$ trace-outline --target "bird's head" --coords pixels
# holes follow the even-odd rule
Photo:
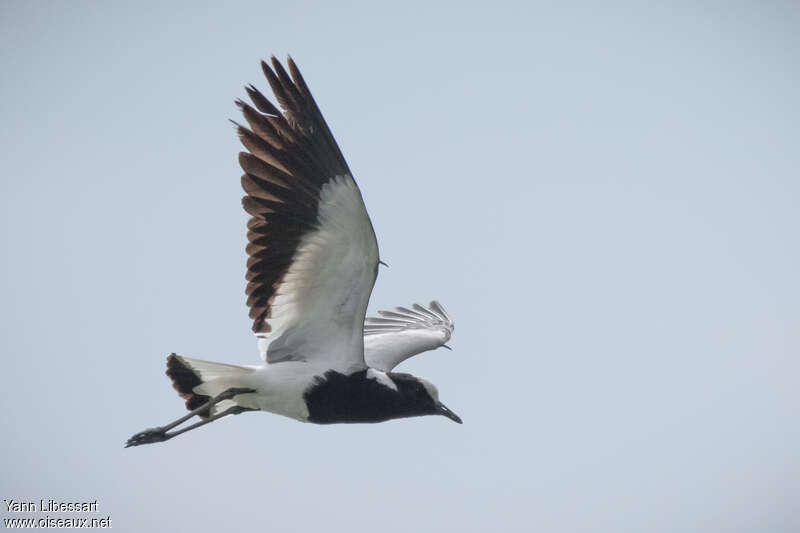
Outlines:
[[[438,390],[432,383],[424,379],[407,374],[397,373],[391,373],[390,376],[397,386],[399,392],[407,404],[419,410],[419,414],[431,415],[436,414],[444,416],[460,424],[462,423],[461,418],[444,405],[439,399]]]

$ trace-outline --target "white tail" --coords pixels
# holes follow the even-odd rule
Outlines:
[[[190,410],[198,408],[211,398],[233,387],[241,387],[243,378],[253,372],[253,368],[196,359],[178,355],[173,353],[167,357],[167,374],[173,382],[173,386],[186,401],[186,407]],[[224,411],[237,404],[232,400],[225,400],[213,406],[210,411],[200,416],[207,417]]]

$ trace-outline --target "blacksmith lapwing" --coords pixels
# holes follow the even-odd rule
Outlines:
[[[316,424],[374,422],[425,415],[443,415],[460,424],[462,420],[439,400],[436,387],[424,379],[392,371],[396,365],[413,355],[446,345],[455,326],[439,302],[380,312],[381,317],[365,319],[367,304],[381,263],[376,238],[359,189],[300,72],[291,58],[287,60],[288,72],[275,57],[261,64],[281,111],[253,86],[245,88],[253,105],[237,100],[248,126],[236,124],[238,134],[247,151],[239,154],[244,191],[243,207],[252,216],[248,222],[247,301],[263,365],[241,366],[200,360],[173,354],[167,357],[167,373],[190,412],[172,423],[138,433],[127,440],[127,447],[162,441],[231,414],[261,410]],[[203,420],[176,430],[172,430],[195,416]]]

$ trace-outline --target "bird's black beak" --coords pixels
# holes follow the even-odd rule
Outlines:
[[[443,404],[440,401],[437,405],[437,413],[446,417],[452,420],[457,423],[462,424],[462,419]]]

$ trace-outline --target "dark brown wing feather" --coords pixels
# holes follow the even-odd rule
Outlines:
[[[270,65],[262,61],[262,68],[282,112],[253,86],[245,87],[253,106],[240,100],[236,102],[249,126],[236,125],[240,140],[248,151],[240,153],[239,162],[245,173],[242,177],[242,186],[247,194],[242,200],[245,211],[251,215],[248,225],[247,300],[255,333],[269,332],[268,318],[275,290],[288,268],[302,236],[317,227],[317,213],[321,187],[333,177],[351,173],[343,156],[296,65],[290,57],[287,61],[290,75],[273,55]]]

